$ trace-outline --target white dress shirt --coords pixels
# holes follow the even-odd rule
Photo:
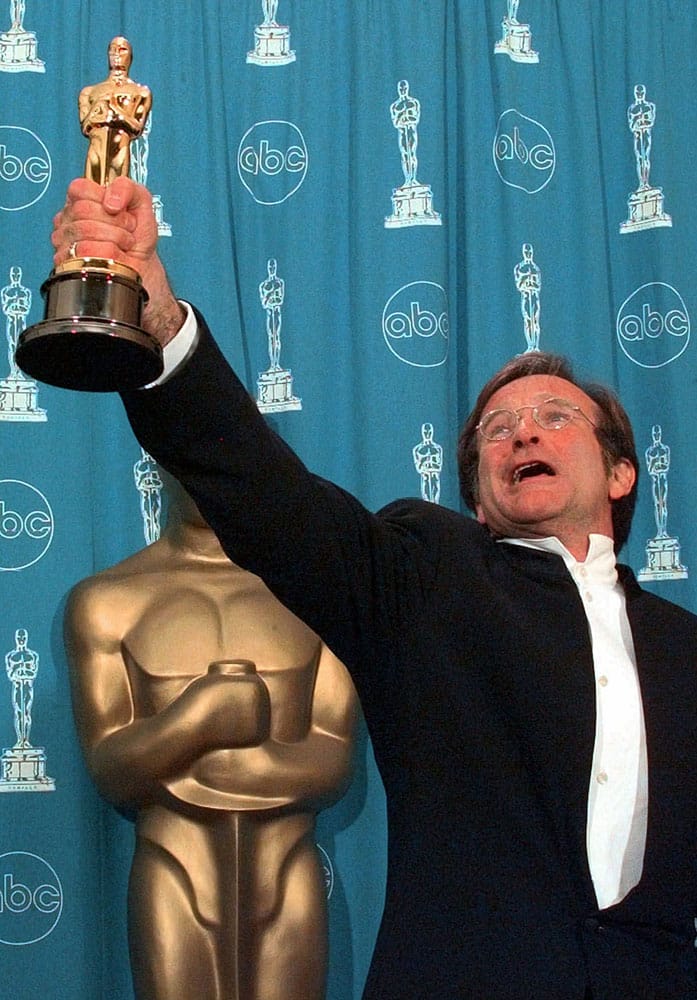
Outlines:
[[[595,742],[589,783],[586,842],[589,865],[599,907],[604,908],[619,902],[640,881],[646,841],[648,789],[648,771],[644,717],[634,649],[627,613],[624,591],[618,581],[612,538],[591,533],[588,554],[584,562],[578,562],[556,537],[541,539],[503,539],[508,543],[554,552],[562,557],[578,589],[590,628],[595,678],[596,708]]]

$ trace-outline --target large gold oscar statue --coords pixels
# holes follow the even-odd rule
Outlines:
[[[70,596],[66,616],[66,638],[76,723],[88,767],[101,793],[116,806],[136,814],[136,843],[129,885],[129,941],[135,993],[141,1000],[321,1000],[325,994],[327,958],[327,916],[324,878],[314,838],[316,812],[340,798],[349,783],[358,706],[354,688],[344,667],[309,629],[275,599],[259,578],[231,563],[187,494],[167,476],[169,500],[168,524],[160,539],[122,562],[78,584]]]

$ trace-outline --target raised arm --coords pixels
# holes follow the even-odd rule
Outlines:
[[[429,590],[431,563],[409,557],[422,543],[410,534],[408,520],[397,526],[368,512],[358,500],[330,482],[313,475],[271,428],[211,337],[201,316],[197,314],[199,341],[193,356],[161,386],[122,394],[130,422],[141,445],[184,485],[233,562],[261,576],[278,598],[319,634],[349,668],[368,669],[374,639],[389,639],[413,611],[402,595]],[[157,232],[148,191],[127,178],[118,178],[105,190],[84,179],[71,183],[65,208],[55,218],[53,238],[56,264],[65,260],[74,241],[78,255],[115,257],[139,270],[150,298],[142,321],[165,348],[180,330],[185,312],[174,296],[156,249]]]

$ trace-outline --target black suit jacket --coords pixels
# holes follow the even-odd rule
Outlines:
[[[697,962],[694,944],[697,903],[697,617],[640,589],[629,569],[622,569],[645,711],[649,767],[648,835],[642,881],[620,904],[599,913],[586,857],[586,811],[595,722],[594,677],[587,621],[575,584],[558,556],[495,542],[475,520],[423,501],[401,501],[373,516],[339,487],[311,475],[264,421],[203,327],[201,343],[188,363],[161,388],[123,395],[132,426],[142,445],[187,487],[233,560],[261,576],[280,599],[316,630],[351,670],[361,699],[387,798],[389,833],[388,877],[385,910],[365,995],[373,1000],[576,1000],[590,987],[596,1000],[691,1000],[697,997]]]

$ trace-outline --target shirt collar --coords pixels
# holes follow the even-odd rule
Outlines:
[[[589,549],[585,561],[579,562],[555,535],[541,539],[525,538],[500,538],[499,542],[550,552],[561,556],[570,572],[574,575],[574,571],[583,566],[588,575],[597,583],[615,584],[617,577],[616,563],[613,540],[605,535],[594,533],[589,533]]]

